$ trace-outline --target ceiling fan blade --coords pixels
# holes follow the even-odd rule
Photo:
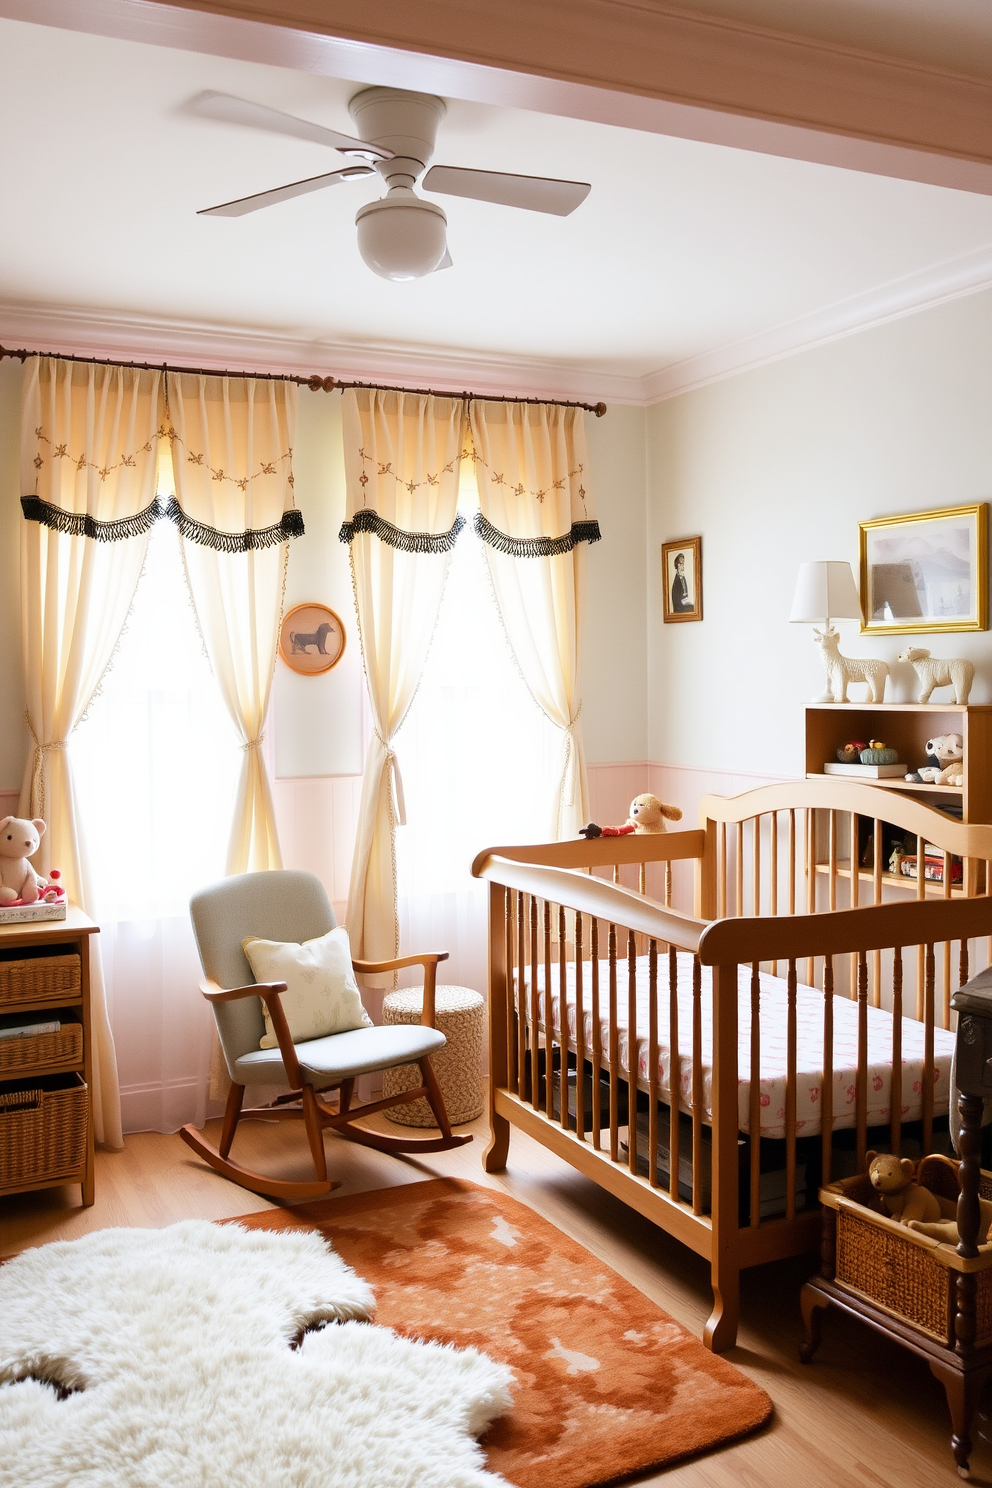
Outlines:
[[[453,261],[450,254],[450,251],[446,248],[444,256],[433,272],[438,272],[453,266]]]
[[[360,156],[373,160],[392,158],[393,152],[326,128],[313,122],[302,120],[266,106],[208,89],[193,97],[186,106],[186,111],[198,116],[222,122],[278,133],[328,146],[347,154]]]
[[[590,192],[591,186],[585,183],[480,170],[434,165],[421,182],[425,190],[561,216],[567,216],[578,207]]]
[[[357,179],[376,174],[373,166],[349,166],[336,171],[288,184],[284,186],[238,199],[207,209],[198,210],[197,215],[207,215],[235,217],[247,214],[268,206],[353,179]]]

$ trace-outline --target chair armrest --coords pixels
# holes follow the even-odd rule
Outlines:
[[[224,989],[210,979],[200,981],[201,994],[212,1004],[234,1001],[250,996],[259,997],[266,1005],[289,1082],[295,1090],[301,1087],[301,1073],[298,1059],[281,1002],[281,996],[288,989],[285,982],[254,984],[234,989]]]
[[[353,967],[359,974],[372,974],[401,969],[420,964],[424,969],[424,992],[421,1024],[432,1028],[436,1026],[436,976],[438,964],[450,957],[448,952],[442,953],[425,953],[379,962],[353,960]]]

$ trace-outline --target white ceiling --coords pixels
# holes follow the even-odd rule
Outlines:
[[[643,400],[953,294],[992,284],[992,198],[565,118],[454,100],[440,131],[436,161],[591,181],[593,193],[571,218],[560,219],[445,198],[454,268],[417,283],[393,284],[374,277],[358,257],[353,226],[356,209],[380,193],[374,180],[315,194],[239,219],[198,219],[196,209],[332,169],[342,158],[315,145],[199,120],[182,111],[193,94],[219,88],[351,133],[347,102],[356,84],[272,67],[0,19],[0,201],[0,342],[9,346],[31,332],[56,349],[66,341],[174,353],[178,345],[237,346],[277,363],[362,375],[448,364],[483,383]],[[698,8],[776,24],[796,0],[698,0]],[[952,40],[971,20],[992,37],[989,0],[941,0]],[[866,16],[863,0],[803,0],[823,25]],[[920,35],[936,0],[900,0],[900,11]],[[874,0],[871,12],[893,14],[896,0]]]

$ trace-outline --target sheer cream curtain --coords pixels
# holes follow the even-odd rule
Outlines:
[[[286,381],[168,373],[166,388],[176,494],[168,510],[179,529],[187,578],[204,644],[228,711],[241,736],[244,755],[227,858],[227,873],[280,868],[281,858],[272,794],[261,747],[278,645],[288,553],[288,539],[303,533],[302,520],[295,506],[292,461],[298,387]]]
[[[425,664],[445,584],[449,554],[465,520],[457,514],[460,460],[467,423],[462,400],[371,389],[354,389],[344,393],[344,431],[347,513],[340,536],[349,545],[361,643],[374,727],[366,761],[346,920],[354,955],[368,959],[387,959],[399,953],[395,826],[405,820],[402,782],[393,739],[411,704]]]
[[[484,543],[496,601],[509,642],[529,690],[547,717],[562,731],[562,755],[555,816],[558,838],[572,838],[589,818],[588,786],[579,719],[579,633],[585,544],[600,540],[599,524],[590,515],[584,417],[581,409],[553,405],[473,401],[469,411],[479,497],[475,528]]]
[[[59,867],[69,898],[85,909],[92,907],[92,887],[77,818],[70,741],[110,662],[141,574],[149,529],[160,514],[156,498],[161,373],[33,357],[25,368],[22,401],[22,499],[21,576],[22,650],[31,746],[18,807],[22,816],[41,816],[49,825],[38,856],[39,872]],[[118,1072],[105,995],[99,938],[92,945],[93,1101],[95,1138],[108,1146],[122,1145]]]

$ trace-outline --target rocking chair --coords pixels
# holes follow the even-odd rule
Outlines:
[[[233,876],[194,895],[189,909],[205,978],[200,988],[212,1007],[231,1084],[218,1148],[190,1124],[180,1129],[183,1140],[223,1176],[252,1191],[269,1197],[305,1200],[325,1194],[340,1184],[328,1178],[322,1132],[330,1127],[349,1140],[392,1153],[443,1151],[471,1141],[471,1135],[453,1135],[430,1057],[445,1045],[445,1036],[434,1026],[436,968],[448,953],[424,954],[380,962],[352,961],[356,973],[372,974],[418,965],[425,969],[422,1024],[359,1028],[294,1044],[280,1000],[287,983],[255,984],[241,943],[249,936],[299,943],[320,937],[336,927],[336,919],[320,880],[310,873],[278,870]],[[244,1167],[229,1157],[239,1120],[248,1117],[303,1120],[316,1174],[312,1181],[279,1180]],[[421,1139],[388,1136],[355,1124],[359,1118],[422,1097],[427,1099],[440,1129],[441,1137]],[[419,1066],[423,1084],[385,1099],[353,1107],[355,1081],[362,1075],[413,1062]],[[268,1105],[242,1110],[247,1084],[284,1084],[292,1088]],[[267,1009],[278,1048],[259,1048],[264,1031],[263,1002]],[[330,1093],[337,1092],[336,1107],[328,1103]]]

